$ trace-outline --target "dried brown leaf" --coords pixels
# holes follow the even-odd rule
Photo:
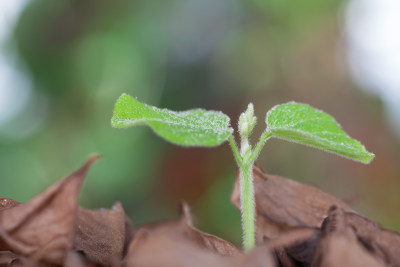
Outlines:
[[[320,232],[319,228],[322,222],[327,215],[327,211],[332,204],[340,207],[347,212],[352,210],[340,200],[312,186],[302,184],[292,180],[277,176],[266,174],[256,162],[253,167],[253,173],[256,209],[256,240],[258,244],[265,244],[274,249],[281,266],[295,266],[299,264],[303,266],[307,266],[311,264],[315,256],[316,250],[320,237]],[[231,201],[239,210],[240,202],[239,179],[238,174],[231,197]]]
[[[352,228],[355,233],[360,244],[367,250],[376,257],[380,258],[385,264],[385,266],[400,266],[400,233],[392,230],[384,229],[374,222],[357,214],[353,213],[345,213],[346,222]]]
[[[63,264],[63,260],[67,252],[72,246],[72,231],[75,220],[75,215],[77,207],[77,197],[84,178],[90,166],[98,157],[93,155],[82,168],[60,181],[50,187],[40,194],[34,197],[30,201],[0,211],[0,250],[9,250],[17,254],[23,255],[35,261],[41,260],[45,262],[57,264]]]
[[[0,197],[0,212],[5,209],[11,208],[19,204],[21,204],[20,203],[14,200],[7,198]],[[6,243],[0,238],[0,251],[1,249],[2,248],[6,248],[8,247]],[[0,263],[1,261],[1,255],[0,257]],[[4,251],[5,253],[8,251]]]
[[[331,205],[335,205],[346,211],[351,211],[353,210],[340,200],[312,186],[302,184],[292,180],[277,176],[265,173],[260,166],[256,163],[253,168],[253,172],[256,209],[256,235],[257,243],[263,243],[264,239],[274,238],[294,227],[319,227],[324,219],[327,215],[327,211]],[[237,173],[237,177],[231,197],[231,202],[240,210],[240,201],[239,178]]]
[[[149,231],[142,229],[137,232],[134,240],[129,247],[126,262],[126,267],[137,267],[158,266],[171,267],[206,266],[211,267],[216,266],[225,267],[223,266],[229,267],[233,265],[233,259],[228,257],[211,252],[201,247],[180,235],[175,235],[174,233],[165,231]]]
[[[182,203],[181,206],[182,217],[178,220],[146,225],[136,230],[136,231],[140,230],[150,232],[165,232],[171,235],[181,236],[184,239],[189,240],[194,243],[203,248],[221,255],[226,256],[230,256],[234,255],[241,254],[241,251],[232,244],[220,238],[210,234],[201,231],[192,226],[192,219],[190,213],[190,208],[186,203]],[[135,242],[136,234],[133,238],[133,242]]]
[[[324,222],[322,232],[322,236],[318,247],[318,251],[313,264],[314,267],[340,267],[344,266],[361,267],[381,267],[386,266],[381,260],[372,254],[359,243],[353,229],[348,225],[345,214],[340,209],[334,206],[329,210],[329,215]]]
[[[186,203],[182,203],[181,207],[182,211],[182,217],[177,228],[177,229],[182,235],[196,243],[200,246],[224,256],[230,256],[240,254],[240,251],[232,244],[220,238],[210,234],[202,232],[196,228],[192,224],[192,220],[189,207]]]
[[[258,250],[250,257],[244,254],[229,242],[212,235],[204,233],[195,228],[191,224],[191,219],[188,206],[184,203],[182,207],[183,213],[182,218],[177,221],[142,227],[136,233],[129,246],[128,253],[126,260],[126,266],[130,267],[135,266],[167,266],[177,266],[205,266],[209,267],[218,266],[262,266],[269,267],[274,265],[268,250]],[[255,265],[261,263],[263,265]]]
[[[109,264],[113,259],[120,260],[122,257],[125,239],[125,214],[121,204],[120,203],[116,203],[111,210],[90,210],[79,208],[74,229],[74,250],[81,252],[90,260],[102,264]]]

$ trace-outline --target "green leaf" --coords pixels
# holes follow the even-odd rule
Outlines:
[[[368,163],[374,158],[374,154],[367,151],[363,145],[354,139],[347,135],[333,117],[322,111],[315,109],[308,105],[294,102],[290,102],[285,104],[274,106],[267,114],[266,120],[267,126],[267,131],[272,136],[307,145],[324,150],[335,153],[348,158],[364,163]]]
[[[116,128],[125,128],[137,125],[147,125],[152,128],[155,133],[167,140],[173,143],[186,146],[216,146],[224,142],[231,134],[233,130],[229,125],[230,121],[229,117],[221,112],[217,111],[208,111],[201,109],[195,109],[179,112],[159,108],[141,103],[136,99],[126,94],[122,94],[115,104],[112,122],[112,126]]]

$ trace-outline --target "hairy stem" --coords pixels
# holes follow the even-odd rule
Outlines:
[[[241,209],[242,217],[243,239],[244,250],[247,251],[255,247],[255,206],[252,169],[253,165],[260,152],[266,141],[271,135],[271,133],[267,131],[262,134],[255,148],[251,151],[251,146],[249,145],[247,137],[242,138],[241,150],[240,157],[241,155],[241,160],[239,164],[240,172],[240,191]]]
[[[231,134],[228,138],[230,145],[234,155],[236,161],[239,167],[241,166],[242,162],[242,157],[239,152],[238,148],[234,139],[233,135]]]
[[[255,211],[254,194],[252,174],[252,169],[253,163],[248,164],[247,162],[240,167],[240,194],[241,206],[242,220],[243,236],[243,240],[244,250],[247,251],[251,249],[255,246]]]
[[[249,158],[249,161],[253,163],[257,158],[266,141],[272,136],[272,133],[268,131],[265,131],[261,136],[256,146],[252,152]]]

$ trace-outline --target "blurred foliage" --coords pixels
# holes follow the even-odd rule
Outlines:
[[[235,166],[227,144],[212,150],[175,148],[158,139],[149,129],[121,130],[111,129],[110,122],[114,103],[121,93],[126,92],[149,104],[179,110],[197,107],[221,110],[230,115],[234,126],[239,114],[250,101],[254,102],[259,124],[252,138],[256,140],[264,127],[265,112],[273,105],[290,100],[306,102],[333,115],[350,135],[358,139],[378,157],[369,167],[292,144],[274,141],[265,147],[260,160],[266,170],[313,184],[344,199],[358,195],[360,200],[353,203],[356,209],[389,227],[400,229],[400,216],[396,209],[400,200],[394,188],[399,188],[399,148],[394,135],[382,121],[382,103],[362,94],[348,76],[341,51],[339,14],[344,1],[228,0],[115,1],[97,0],[35,0],[30,2],[21,15],[13,37],[20,59],[33,83],[33,92],[30,105],[25,112],[4,127],[20,126],[16,130],[0,137],[0,194],[23,202],[56,180],[74,170],[92,153],[100,153],[104,157],[94,165],[85,184],[81,202],[86,207],[109,207],[116,201],[121,201],[134,224],[174,217],[178,201],[187,198],[200,226],[237,243],[240,239],[239,213],[228,203]],[[42,121],[31,132],[26,125],[33,121]],[[25,130],[31,134],[20,135]]]

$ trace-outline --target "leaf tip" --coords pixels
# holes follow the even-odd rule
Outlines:
[[[92,156],[91,154],[87,160],[85,165],[89,165],[89,166],[91,165],[100,158],[103,156],[99,154],[92,154]]]
[[[118,98],[115,103],[114,105],[113,114],[111,120],[111,126],[114,128],[122,128],[120,119],[121,115],[122,114],[120,114],[123,109],[124,103],[128,101],[131,97],[132,98],[129,94],[125,93],[122,93]]]
[[[367,152],[365,157],[363,158],[361,162],[364,164],[368,164],[372,162],[372,161],[375,157],[375,154],[371,152]]]

